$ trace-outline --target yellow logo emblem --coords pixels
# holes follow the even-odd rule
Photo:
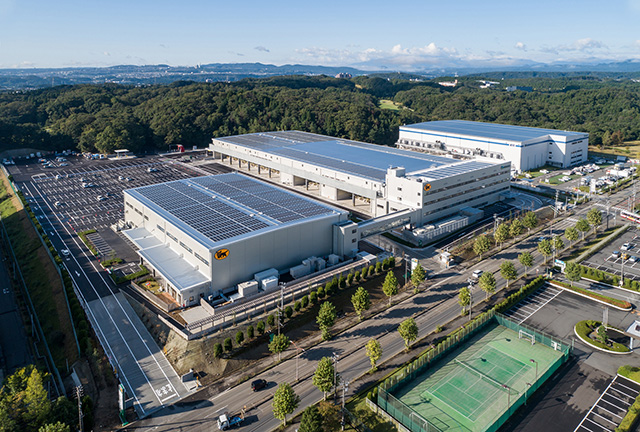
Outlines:
[[[425,183],[423,187],[424,191],[426,192],[430,190],[431,188],[431,184],[429,183]]]
[[[222,260],[228,257],[229,255],[229,250],[227,249],[221,249],[217,251],[216,251],[214,256],[216,260]]]

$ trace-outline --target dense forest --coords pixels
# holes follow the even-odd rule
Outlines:
[[[459,78],[460,85],[454,88],[439,86],[435,80],[420,81],[361,76],[350,79],[338,79],[322,76],[286,76],[261,79],[247,79],[232,83],[207,83],[177,82],[172,84],[137,87],[111,84],[63,86],[31,91],[0,94],[0,150],[19,148],[56,149],[76,148],[81,150],[109,153],[118,148],[127,148],[135,152],[165,150],[172,144],[206,146],[212,137],[275,130],[299,130],[387,145],[396,142],[399,125],[433,120],[462,119],[589,132],[592,144],[608,143],[611,136],[631,140],[640,139],[640,83],[588,76],[562,77],[529,77],[505,79],[496,88],[480,89],[477,75]],[[390,99],[406,108],[398,110],[380,109],[380,99]],[[508,92],[503,89],[508,85],[524,85],[535,87],[533,92]]]

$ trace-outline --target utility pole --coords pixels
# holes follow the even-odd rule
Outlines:
[[[281,321],[283,313],[284,292],[285,284],[286,283],[282,282],[280,284],[280,304],[278,308],[278,321],[277,325],[278,331],[278,336],[280,335],[282,323]]]
[[[336,389],[335,393],[334,394],[334,402],[337,395],[337,372],[339,356],[335,352],[333,353],[332,354],[332,358],[334,362],[334,389]]]
[[[341,423],[342,427],[341,430],[344,431],[345,421],[344,415],[345,407],[345,393],[348,389],[349,383],[347,380],[343,385],[342,388],[343,392],[342,393],[342,418]]]
[[[405,265],[404,279],[405,281],[404,285],[406,288],[407,284],[407,261],[405,252],[403,250],[403,258]]]
[[[83,418],[81,398],[83,394],[83,388],[81,385],[75,387],[76,394],[78,406],[79,426],[79,431],[82,432],[84,431],[83,424]]]

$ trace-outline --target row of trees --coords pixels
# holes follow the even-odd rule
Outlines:
[[[640,123],[634,121],[640,114],[640,90],[633,86],[622,86],[613,82],[570,85],[560,80],[562,92],[508,92],[475,88],[465,85],[454,88],[444,88],[433,83],[359,76],[351,80],[300,76],[244,80],[232,83],[199,83],[177,82],[173,84],[143,87],[123,86],[113,84],[64,86],[26,92],[0,94],[0,131],[4,148],[76,149],[109,153],[118,148],[128,148],[134,152],[164,148],[169,144],[205,145],[214,137],[278,130],[299,130],[389,145],[396,142],[399,125],[433,120],[456,119],[492,122],[588,132],[592,143],[616,144],[624,139],[639,139]],[[380,97],[390,98],[409,108],[395,111],[379,108]],[[550,79],[547,87],[555,87]]]

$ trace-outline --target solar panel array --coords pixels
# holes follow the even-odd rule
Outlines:
[[[333,213],[332,209],[238,174],[231,173],[221,175],[188,179],[136,188],[130,191],[133,195],[137,193],[214,242],[231,238],[275,225],[320,215]]]
[[[400,129],[418,129],[453,134],[460,134],[512,141],[525,141],[542,137],[548,135],[555,135],[566,136],[583,135],[583,133],[558,130],[519,126],[458,120],[444,120],[438,121],[426,122],[404,126]]]
[[[462,174],[476,170],[492,166],[495,166],[495,164],[485,162],[473,161],[464,162],[449,166],[426,171],[423,173],[418,173],[415,175],[422,175],[431,179],[440,179]]]
[[[364,177],[379,181],[384,181],[387,168],[394,166],[402,166],[409,172],[430,168],[435,168],[441,165],[452,163],[450,158],[402,150],[390,147],[349,140],[343,140],[321,135],[297,131],[282,131],[278,132],[258,133],[220,138],[218,140],[288,158],[337,171]]]

